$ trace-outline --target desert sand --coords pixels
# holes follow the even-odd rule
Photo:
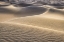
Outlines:
[[[63,8],[62,10],[56,9],[51,9],[43,7],[26,7],[28,8],[24,7],[15,7],[11,5],[6,7],[1,7],[0,10],[0,42],[64,42],[64,12]]]

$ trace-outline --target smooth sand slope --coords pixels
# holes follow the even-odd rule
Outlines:
[[[53,30],[42,28],[28,25],[23,24],[11,23],[0,23],[0,42],[64,42],[64,32],[61,32]]]

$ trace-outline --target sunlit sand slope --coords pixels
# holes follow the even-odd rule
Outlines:
[[[13,19],[12,19],[6,22],[11,22],[18,23],[31,25],[41,27],[52,29],[57,30],[64,31],[64,11],[59,10],[55,9],[50,9],[50,10],[42,14],[38,15],[30,16],[24,17]]]
[[[39,27],[37,27],[29,25],[24,24],[12,23],[0,23],[0,42],[64,42],[64,33],[59,31],[52,30]]]
[[[5,14],[0,14],[0,22],[2,22],[6,21],[10,19],[16,18],[18,17],[16,17],[12,14],[7,14],[3,13]]]

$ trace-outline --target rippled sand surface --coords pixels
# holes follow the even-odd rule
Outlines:
[[[17,7],[10,6],[6,7],[0,8],[0,42],[64,42],[64,10],[53,9],[49,9],[42,7],[29,7],[27,8],[23,7],[25,8]]]

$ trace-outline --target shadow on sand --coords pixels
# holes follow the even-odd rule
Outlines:
[[[21,10],[21,7],[19,11],[15,11],[5,8],[0,8],[0,15],[1,13],[10,14],[14,14],[14,16],[20,16],[18,17],[23,16],[21,17],[26,16],[38,15],[43,13],[47,11],[47,9],[42,7],[27,7],[23,8]]]
[[[52,9],[48,10],[52,13],[56,13],[64,15],[64,11],[62,10]]]

